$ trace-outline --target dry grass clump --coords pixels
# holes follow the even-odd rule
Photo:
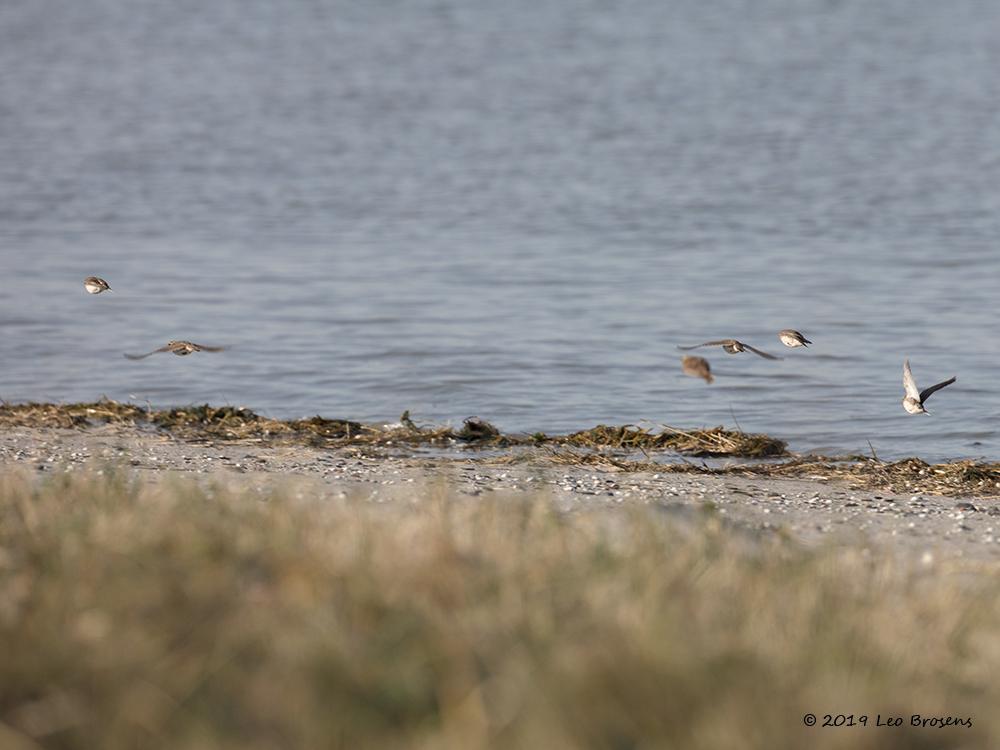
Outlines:
[[[82,428],[101,423],[136,425],[147,424],[187,439],[264,440],[310,444],[346,444],[352,442],[376,442],[384,436],[384,431],[354,421],[319,417],[295,420],[278,420],[261,416],[246,407],[215,407],[207,404],[159,410],[108,400],[78,404],[0,404],[0,425],[8,426]]]
[[[606,447],[636,450],[671,450],[682,454],[700,457],[733,456],[749,458],[759,458],[787,455],[787,443],[767,435],[728,431],[720,426],[713,429],[685,430],[664,426],[660,432],[653,432],[634,425],[614,426],[600,425],[592,429],[575,433],[555,441],[571,445],[592,448]]]
[[[241,748],[691,748],[989,748],[999,742],[1000,594],[996,565],[918,570],[883,554],[834,549],[806,552],[777,541],[736,539],[711,517],[701,527],[674,528],[654,508],[561,515],[541,496],[471,499],[440,488],[415,488],[410,502],[376,504],[359,497],[331,501],[300,485],[270,492],[208,488],[186,481],[147,484],[107,471],[102,477],[58,476],[41,485],[12,475],[0,478],[0,746],[7,748]],[[868,715],[868,728],[807,728],[805,713]],[[912,715],[973,717],[973,728],[930,729],[910,726]],[[903,726],[875,729],[875,715],[904,717]]]
[[[95,423],[118,423],[133,424],[146,419],[147,411],[141,407],[131,404],[124,404],[109,400],[102,400],[97,402],[70,404],[32,403],[18,404],[0,403],[0,425],[7,427],[35,427],[62,428],[85,427]]]
[[[853,467],[853,475],[863,481],[868,480],[872,485],[890,487],[899,492],[914,491],[944,495],[965,494],[988,495],[1000,495],[1000,464],[981,464],[970,460],[931,465],[919,459],[910,458],[890,463],[871,461],[858,462]]]
[[[883,490],[896,493],[914,492],[952,496],[1000,497],[1000,464],[985,464],[969,460],[935,464],[929,464],[917,458],[909,458],[894,462],[885,462],[875,459],[855,457],[840,461],[817,457],[803,458],[777,463],[728,467],[719,471],[749,475],[775,477],[799,477],[844,480],[859,488]]]
[[[208,404],[160,411],[151,411],[148,415],[149,422],[164,430],[190,438],[209,438],[247,440],[274,439],[277,443],[284,439],[292,439],[311,444],[332,440],[347,440],[365,433],[365,427],[357,422],[335,419],[326,419],[318,416],[308,419],[284,421],[262,417],[244,407],[213,407]]]

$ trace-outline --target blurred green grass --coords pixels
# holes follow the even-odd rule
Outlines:
[[[998,566],[984,563],[919,566],[885,552],[834,548],[806,551],[778,538],[752,540],[728,530],[710,515],[694,526],[677,527],[654,508],[557,512],[545,494],[470,498],[441,485],[414,487],[411,497],[382,505],[357,496],[322,498],[308,485],[224,489],[177,478],[152,484],[111,468],[45,480],[10,473],[0,478],[0,748],[609,748],[987,748],[999,743],[1000,622]],[[869,727],[807,728],[805,714],[868,714]],[[910,714],[973,717],[973,728],[930,729],[908,726]],[[899,728],[875,728],[875,715],[905,717]]]

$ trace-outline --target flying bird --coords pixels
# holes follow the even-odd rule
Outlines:
[[[723,340],[715,340],[692,346],[677,346],[681,350],[690,350],[702,347],[711,346],[721,346],[727,353],[734,354],[746,351],[751,351],[761,357],[772,360],[777,360],[782,358],[767,353],[734,339],[725,339]]]
[[[786,346],[792,348],[809,346],[812,342],[807,339],[798,331],[791,329],[783,329],[778,334],[779,340]]]
[[[225,347],[214,347],[201,345],[186,341],[179,341],[171,340],[164,346],[147,353],[139,355],[127,354],[123,354],[127,359],[136,360],[145,358],[153,354],[163,352],[170,352],[179,356],[185,356],[195,352],[219,352],[225,350]]]
[[[704,379],[707,383],[712,384],[714,377],[711,372],[710,363],[705,359],[701,357],[689,355],[684,355],[681,361],[683,374]]]
[[[911,414],[928,413],[924,407],[924,402],[935,392],[955,382],[956,376],[919,391],[916,384],[910,368],[909,359],[904,361],[903,374],[903,383],[906,394],[902,401],[904,409]]]
[[[90,276],[84,279],[84,286],[86,291],[91,294],[99,294],[105,291],[113,291],[106,280],[95,276]]]

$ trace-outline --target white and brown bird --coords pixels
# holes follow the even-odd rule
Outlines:
[[[226,347],[216,347],[201,345],[186,341],[181,341],[171,340],[164,346],[147,353],[139,355],[127,354],[123,354],[127,358],[133,360],[143,359],[156,353],[169,352],[179,356],[185,356],[197,352],[217,352],[224,351]]]
[[[105,291],[113,291],[106,280],[102,278],[94,276],[90,276],[84,279],[84,286],[86,291],[91,294],[99,294]]]
[[[806,347],[813,342],[805,338],[801,332],[791,329],[785,329],[778,332],[778,337],[782,344],[791,348],[802,347]]]
[[[749,345],[734,339],[724,339],[705,342],[701,344],[690,346],[678,346],[677,348],[681,350],[689,350],[709,346],[721,346],[727,353],[734,354],[746,351],[751,351],[761,357],[772,360],[777,360],[782,358],[769,354]]]
[[[956,376],[919,391],[913,377],[908,359],[904,361],[903,374],[903,382],[905,393],[902,403],[906,411],[911,414],[928,413],[924,407],[924,402],[935,392],[955,382]]]
[[[684,355],[681,361],[683,374],[704,379],[707,383],[712,384],[714,377],[711,372],[710,363],[702,357],[689,355]]]

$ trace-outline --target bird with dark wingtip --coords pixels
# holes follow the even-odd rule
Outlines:
[[[734,339],[724,339],[705,342],[701,344],[690,346],[678,346],[677,348],[681,350],[689,350],[709,346],[721,346],[727,353],[734,354],[740,353],[746,351],[750,351],[765,359],[776,360],[783,358],[769,354],[749,345]]]
[[[778,332],[778,337],[782,344],[790,348],[802,347],[806,347],[813,342],[805,338],[802,333],[793,329],[785,329]]]
[[[955,376],[929,387],[919,392],[907,358],[904,362],[903,373],[903,382],[905,393],[902,403],[906,411],[911,414],[925,413],[929,414],[923,405],[931,394],[955,382],[957,378]]]
[[[143,359],[156,353],[169,352],[179,356],[185,356],[197,352],[219,352],[224,351],[226,347],[216,347],[201,345],[186,341],[181,341],[171,340],[164,346],[144,354],[137,355],[125,353],[123,356],[128,359],[135,360]]]

